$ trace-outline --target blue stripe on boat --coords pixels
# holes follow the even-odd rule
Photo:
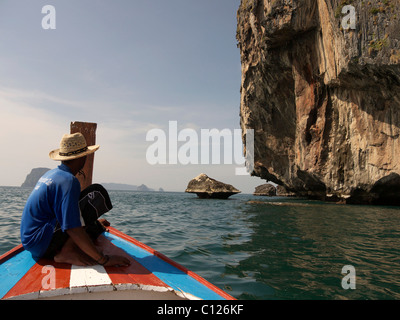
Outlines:
[[[0,281],[1,285],[0,290],[0,299],[4,297],[11,288],[23,277],[36,262],[29,251],[24,250],[11,258],[0,265]]]
[[[224,298],[203,284],[197,281],[185,273],[161,259],[145,250],[129,242],[107,232],[103,235],[114,244],[122,249],[132,256],[137,261],[161,280],[175,290],[178,291],[189,293],[199,298],[206,300],[224,300]]]

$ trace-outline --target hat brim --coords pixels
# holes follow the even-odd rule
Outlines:
[[[67,156],[60,156],[59,151],[60,153],[60,149],[58,149],[54,150],[49,153],[49,157],[53,160],[58,161],[66,161],[75,159],[80,158],[93,153],[99,149],[101,147],[98,145],[94,145],[92,146],[88,146],[86,151],[83,152],[75,155]]]

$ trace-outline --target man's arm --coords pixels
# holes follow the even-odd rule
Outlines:
[[[70,229],[66,230],[67,233],[77,246],[85,253],[90,257],[97,262],[104,261],[104,255],[100,252],[98,250],[93,243],[89,236],[86,232],[83,227],[77,227]],[[109,257],[109,259],[105,265],[106,266],[114,266],[118,265],[121,266],[125,266],[130,265],[130,261],[126,257],[114,255]]]

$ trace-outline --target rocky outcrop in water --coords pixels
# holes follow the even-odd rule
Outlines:
[[[255,134],[254,149],[254,175],[281,185],[300,196],[351,203],[367,203],[400,204],[400,0],[377,1],[327,0],[242,0],[237,15],[238,22],[237,37],[241,55],[242,73],[240,114],[242,129],[254,129]],[[344,5],[352,5],[355,13],[354,29],[343,23],[350,15],[341,13]]]
[[[233,195],[241,192],[230,184],[226,184],[209,177],[203,173],[190,181],[185,192],[192,193],[196,193],[199,198],[208,199],[212,198],[219,199],[226,199]]]
[[[254,192],[253,195],[260,196],[276,196],[276,191],[277,191],[275,186],[271,184],[264,184],[256,187]]]
[[[31,170],[31,171],[27,176],[25,180],[22,184],[21,187],[26,188],[34,188],[37,182],[42,176],[45,173],[51,169],[47,168],[35,168]]]

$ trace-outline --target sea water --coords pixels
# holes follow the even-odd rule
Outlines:
[[[366,206],[345,206],[291,198],[261,197],[245,194],[234,195],[229,200],[199,199],[193,194],[174,192],[109,191],[114,208],[104,216],[114,227],[148,245],[203,277],[238,299],[400,299],[400,207]],[[31,190],[17,187],[0,187],[0,256],[20,243],[19,227],[22,210]],[[355,274],[342,273],[344,266],[351,266]],[[349,281],[355,286],[346,286]]]

